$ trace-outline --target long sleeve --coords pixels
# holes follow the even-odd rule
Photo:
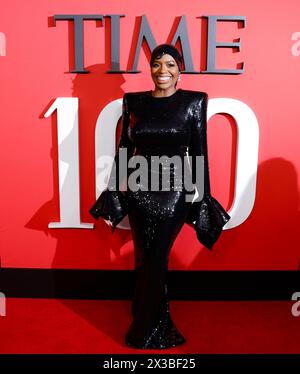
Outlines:
[[[122,121],[121,136],[114,159],[113,167],[110,174],[108,185],[104,191],[100,195],[89,211],[92,216],[97,220],[101,217],[112,222],[112,234],[118,224],[128,213],[129,206],[126,195],[121,192],[121,188],[124,182],[124,167],[127,167],[128,161],[133,154],[135,147],[128,135],[128,129],[130,121],[130,115],[127,92],[123,95],[122,112]],[[121,164],[121,150],[124,150],[127,149],[127,156],[126,165]],[[119,168],[121,169],[119,174]],[[119,177],[121,174],[121,180]]]
[[[191,140],[189,149],[192,163],[192,181],[194,185],[197,181],[196,175],[197,173],[197,156],[202,156],[204,164],[203,165],[204,169],[203,178],[204,176],[203,186],[196,186],[199,187],[203,187],[203,194],[206,196],[210,194],[210,187],[209,168],[208,163],[207,140],[207,116],[208,96],[205,92],[196,102],[192,110]]]
[[[207,93],[202,92],[192,108],[191,139],[189,149],[189,156],[191,157],[192,165],[192,180],[195,185],[197,180],[196,176],[197,170],[196,166],[197,166],[196,160],[197,156],[203,156],[203,164],[204,169],[203,176],[204,180],[202,180],[203,186],[203,195],[201,200],[192,203],[187,217],[186,222],[192,224],[196,232],[198,240],[209,249],[212,249],[213,245],[218,239],[222,231],[223,226],[229,221],[230,217],[223,207],[221,205],[215,198],[211,196],[210,185],[209,168],[207,142],[207,115],[208,97]],[[202,189],[198,190],[199,186],[197,188],[199,195],[201,195]]]

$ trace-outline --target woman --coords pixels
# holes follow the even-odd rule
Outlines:
[[[125,338],[126,344],[131,347],[147,349],[159,349],[173,347],[186,341],[173,322],[170,316],[166,281],[169,253],[176,238],[185,222],[192,224],[195,229],[199,241],[210,249],[221,234],[222,228],[230,218],[221,205],[210,194],[206,133],[206,116],[208,96],[205,92],[175,89],[180,77],[182,65],[182,57],[176,48],[169,44],[161,44],[152,51],[150,64],[151,75],[156,89],[148,91],[125,93],[123,98],[122,129],[120,142],[115,158],[115,166],[119,168],[121,151],[127,150],[128,160],[143,156],[149,168],[140,176],[137,189],[128,183],[136,168],[129,164],[128,178],[125,193],[121,192],[120,186],[122,181],[115,177],[118,173],[111,173],[109,185],[117,186],[116,190],[106,188],[89,211],[96,220],[100,217],[110,221],[113,233],[117,224],[128,214],[134,245],[136,283],[132,306],[132,315],[133,319]],[[182,165],[186,167],[187,151],[191,161],[189,170],[194,187],[197,179],[196,157],[201,155],[204,159],[204,192],[201,200],[193,201],[187,197],[195,195],[195,188],[191,191],[187,189],[182,170]],[[172,165],[167,161],[161,163],[162,169],[154,168],[153,156],[179,157],[183,164],[176,163]],[[170,184],[167,188],[161,188],[163,176],[168,171]],[[159,180],[159,188],[155,190],[149,188],[151,180]]]

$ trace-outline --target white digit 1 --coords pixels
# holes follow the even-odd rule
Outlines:
[[[50,222],[48,225],[49,228],[93,228],[93,224],[89,223],[81,223],[80,218],[80,194],[79,171],[78,120],[78,98],[74,98],[58,97],[43,116],[48,118],[56,109],[57,113],[57,129],[58,137],[57,141],[58,147],[58,157],[59,163],[58,167],[59,175],[59,192],[60,214],[60,222]]]

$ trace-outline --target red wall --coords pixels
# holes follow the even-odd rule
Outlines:
[[[58,179],[56,133],[56,116],[46,119],[42,116],[56,97],[79,97],[79,109],[81,216],[82,222],[94,222],[88,211],[95,198],[94,132],[98,115],[109,102],[122,97],[124,92],[154,89],[148,69],[150,52],[146,45],[140,56],[137,74],[109,74],[109,23],[104,27],[94,21],[85,22],[85,67],[92,72],[88,74],[69,73],[72,67],[70,62],[72,29],[67,22],[58,21],[54,28],[53,14],[125,14],[121,19],[121,69],[129,70],[132,65],[140,17],[146,15],[157,43],[171,42],[179,17],[186,14],[195,70],[205,70],[206,23],[198,17],[206,15],[238,15],[246,17],[246,28],[238,28],[236,22],[219,22],[217,40],[230,42],[241,37],[241,52],[232,53],[232,49],[217,49],[217,68],[235,68],[242,61],[246,70],[240,75],[183,74],[178,88],[206,91],[210,98],[233,98],[243,101],[254,111],[259,123],[260,135],[256,200],[253,210],[247,220],[237,227],[224,232],[211,253],[199,243],[192,228],[185,225],[175,243],[171,255],[169,268],[183,270],[214,269],[292,269],[297,269],[299,264],[299,247],[298,175],[300,167],[299,146],[299,131],[300,107],[299,103],[300,59],[296,40],[292,40],[292,35],[300,30],[300,3],[296,0],[286,2],[217,0],[198,2],[191,0],[169,2],[128,0],[102,1],[30,0],[26,2],[7,1],[0,14],[0,31],[6,37],[6,48],[1,41],[4,56],[0,56],[0,121],[1,125],[0,148],[1,191],[0,198],[0,254],[2,267],[103,269],[133,269],[133,246],[130,231],[117,229],[113,236],[103,219],[97,222],[94,229],[48,229],[48,223],[59,220]],[[212,192],[228,210],[233,202],[236,130],[232,120],[227,115],[215,115],[209,120],[208,135]]]

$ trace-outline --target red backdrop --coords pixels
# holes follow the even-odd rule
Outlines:
[[[254,270],[297,269],[299,265],[299,250],[298,173],[300,168],[299,145],[299,129],[300,107],[298,101],[300,62],[297,41],[300,37],[299,1],[295,0],[286,2],[237,0],[197,2],[192,0],[167,2],[156,1],[142,2],[137,0],[93,1],[30,0],[25,3],[14,1],[7,2],[0,14],[0,83],[0,121],[1,125],[0,148],[1,192],[0,239],[1,267],[104,269],[133,269],[133,245],[130,231],[117,229],[114,235],[103,220],[97,222],[94,229],[48,229],[48,222],[59,221],[58,171],[56,116],[46,119],[42,115],[56,97],[79,97],[80,177],[81,222],[94,222],[88,211],[95,199],[95,179],[94,138],[96,121],[100,112],[109,102],[122,97],[125,92],[154,89],[149,70],[150,49],[144,44],[140,55],[137,74],[109,74],[109,21],[104,26],[92,20],[84,23],[84,64],[91,74],[68,73],[72,67],[72,29],[68,23],[60,21],[54,26],[53,18],[54,14],[122,14],[120,42],[120,66],[122,70],[131,70],[141,17],[146,14],[157,44],[171,41],[180,16],[186,15],[190,42],[195,70],[205,70],[206,43],[206,23],[198,17],[206,15],[238,15],[247,17],[245,28],[239,28],[237,22],[220,22],[217,27],[217,40],[230,42],[241,37],[241,50],[235,53],[230,49],[217,49],[217,68],[235,69],[238,63],[244,62],[244,73],[239,75],[183,74],[178,87],[208,92],[210,98],[233,98],[243,101],[254,111],[259,123],[260,134],[257,185],[255,205],[248,219],[240,225],[224,232],[212,252],[203,247],[198,241],[192,228],[186,225],[180,233],[171,252],[170,269],[188,270],[213,269],[245,269]],[[228,210],[233,202],[235,157],[237,133],[231,117],[222,114],[211,117],[208,126],[208,139],[212,192]]]

